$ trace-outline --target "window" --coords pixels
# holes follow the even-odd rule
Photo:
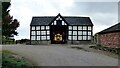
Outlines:
[[[47,35],[51,34],[50,33],[50,31],[47,31]]]
[[[64,24],[64,25],[68,25],[64,22],[63,20]]]
[[[35,35],[35,31],[33,31],[32,30],[31,35]]]
[[[53,25],[53,24],[54,23],[50,24]]]
[[[91,36],[88,36],[88,40],[91,40]]]
[[[82,26],[78,26],[78,30],[82,30]]]
[[[82,40],[82,36],[78,36],[78,40]]]
[[[85,26],[83,26],[83,30],[87,30],[87,27]]]
[[[57,18],[55,19],[58,20],[59,20],[60,17],[59,17]]]
[[[46,29],[49,29],[49,26],[46,26]]]
[[[47,40],[50,40],[50,36],[47,36]]]
[[[69,31],[69,35],[72,35],[72,31]]]
[[[62,20],[62,18],[58,18],[61,20]]]
[[[32,30],[35,30],[35,26],[32,26]]]
[[[63,19],[59,16],[56,20],[61,20]]]
[[[41,40],[46,40],[46,36],[41,36]]]
[[[91,35],[91,32],[88,32],[88,35]]]
[[[68,25],[63,21],[62,21],[62,25]]]
[[[82,31],[78,31],[78,35],[82,35]]]
[[[56,21],[54,21],[54,25],[56,25]]]
[[[62,21],[62,25],[65,25],[65,23],[66,22]]]
[[[37,35],[40,35],[40,31],[37,31]]]
[[[69,30],[72,30],[72,26],[69,26]]]
[[[40,26],[36,26],[36,30],[40,30]]]
[[[92,30],[91,26],[88,26],[88,30]]]
[[[67,25],[66,22],[65,25]]]
[[[40,36],[37,36],[37,40],[40,40]]]
[[[77,36],[73,36],[73,40],[77,40]]]
[[[73,26],[73,30],[77,30],[77,26]]]
[[[68,40],[72,40],[72,36],[68,36]]]
[[[83,40],[87,40],[87,36],[83,36]]]
[[[41,35],[46,35],[46,31],[41,31]]]
[[[41,26],[41,30],[44,30],[45,28],[45,26]]]
[[[73,35],[77,35],[77,31],[73,31]]]
[[[87,35],[87,31],[83,31],[83,35]]]
[[[31,40],[35,40],[35,36],[31,36]]]

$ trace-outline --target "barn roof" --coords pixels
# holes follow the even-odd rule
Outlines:
[[[100,32],[97,33],[99,34],[107,33],[114,32],[120,32],[120,22],[116,24]]]
[[[93,26],[93,24],[89,17],[83,17],[69,16],[62,16],[69,25],[88,25]],[[51,22],[52,21],[54,20],[56,16],[42,16],[38,17],[33,17],[30,25],[32,26],[33,25],[49,25]]]

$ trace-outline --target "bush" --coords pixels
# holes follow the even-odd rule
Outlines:
[[[16,44],[16,41],[13,39],[2,37],[2,44]]]

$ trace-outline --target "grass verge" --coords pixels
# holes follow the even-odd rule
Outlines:
[[[3,50],[2,53],[2,68],[25,68],[32,65],[31,64],[31,63],[26,60],[22,57],[14,53],[7,50]],[[0,53],[1,53],[1,52],[0,51]]]

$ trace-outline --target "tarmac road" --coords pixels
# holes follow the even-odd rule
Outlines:
[[[37,45],[16,45],[12,46],[8,45],[7,47],[7,45],[3,45],[2,48],[4,50],[9,50],[22,56],[28,59],[33,62],[36,66],[118,66],[118,59],[113,58],[105,55],[97,54],[99,53],[88,52],[80,50],[69,48],[65,46],[60,46],[56,45],[55,47],[55,45],[53,46]]]

